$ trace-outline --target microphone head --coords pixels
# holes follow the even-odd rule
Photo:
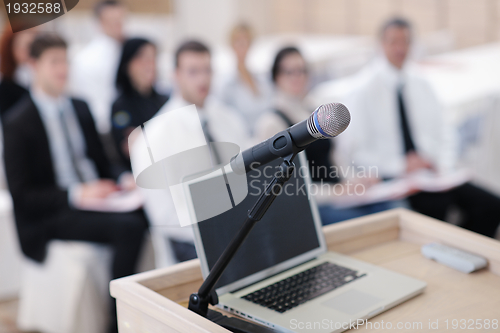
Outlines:
[[[351,119],[349,111],[346,106],[340,103],[328,103],[320,106],[312,113],[307,122],[307,127],[310,134],[317,139],[330,138],[335,137],[342,133],[348,126]]]

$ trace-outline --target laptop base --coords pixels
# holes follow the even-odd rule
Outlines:
[[[212,310],[208,310],[207,318],[218,325],[223,327],[228,330],[234,333],[276,333],[277,331],[271,328],[256,324],[234,317],[228,317],[217,311]]]

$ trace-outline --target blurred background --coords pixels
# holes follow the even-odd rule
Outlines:
[[[474,183],[500,195],[500,119],[500,0],[210,0],[122,0],[128,11],[125,26],[125,34],[130,37],[138,36],[150,39],[158,46],[158,91],[167,94],[173,90],[174,53],[179,43],[189,38],[195,38],[206,43],[211,48],[214,86],[218,86],[237,64],[230,43],[230,31],[236,24],[245,23],[252,29],[255,37],[246,60],[249,72],[268,77],[277,50],[291,44],[298,46],[309,65],[311,96],[319,101],[328,97],[332,101],[341,100],[352,88],[349,78],[380,53],[377,38],[381,24],[389,18],[399,16],[407,18],[414,26],[415,38],[411,56],[419,65],[419,69],[432,85],[448,118],[459,134],[460,164],[472,170]],[[0,202],[0,333],[17,333],[16,320],[20,286],[21,256],[16,240],[10,201],[6,199]],[[42,30],[55,31],[64,37],[69,45],[69,59],[74,59],[98,33],[98,25],[93,10],[95,0],[80,0],[79,4],[69,13],[42,26]],[[4,7],[0,11],[0,27],[6,27],[7,19]]]
[[[149,0],[139,1],[123,0],[130,12],[125,29],[129,35],[146,35],[161,46],[165,59],[162,63],[167,69],[171,65],[168,58],[177,44],[188,37],[199,38],[207,43],[224,57],[229,50],[228,33],[235,24],[244,22],[251,26],[257,38],[249,60],[251,67],[263,71],[269,68],[274,49],[289,41],[306,40],[304,52],[310,61],[325,70],[323,79],[342,76],[353,72],[375,52],[373,38],[384,20],[395,15],[405,16],[414,24],[418,43],[414,49],[415,57],[422,58],[440,53],[493,43],[500,39],[500,2],[496,0],[424,0],[420,1],[404,0],[314,0],[310,1],[302,0],[217,0],[206,2],[196,0],[176,1],[172,0],[160,1]],[[45,25],[44,29],[54,29],[70,41],[73,52],[78,52],[95,34],[97,29],[92,11],[94,2],[90,0],[81,0],[76,8],[67,15]],[[2,10],[1,22],[5,22],[5,11]]]

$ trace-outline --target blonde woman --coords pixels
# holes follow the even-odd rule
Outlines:
[[[233,28],[230,35],[230,43],[236,59],[236,69],[228,76],[219,89],[219,96],[222,102],[238,111],[245,119],[250,128],[253,128],[256,120],[263,112],[270,109],[271,103],[271,84],[267,78],[257,76],[249,71],[246,64],[247,55],[252,44],[253,40],[253,33],[249,26],[241,24]]]

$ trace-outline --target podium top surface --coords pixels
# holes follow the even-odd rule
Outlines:
[[[356,258],[427,282],[428,286],[424,293],[370,319],[366,331],[386,331],[388,322],[395,329],[400,329],[406,332],[421,332],[436,328],[440,331],[458,329],[495,330],[493,326],[496,321],[496,330],[500,330],[500,242],[443,222],[403,209],[395,209],[384,212],[327,226],[323,229],[329,250],[349,255]],[[186,301],[191,293],[197,290],[203,281],[198,259],[163,269],[159,269],[112,281],[110,294],[117,299],[118,317],[120,332],[166,331],[171,332],[229,332],[224,329],[195,314],[179,304]],[[465,250],[485,257],[488,261],[488,268],[469,274],[464,274],[425,258],[420,253],[421,244],[437,242]]]

